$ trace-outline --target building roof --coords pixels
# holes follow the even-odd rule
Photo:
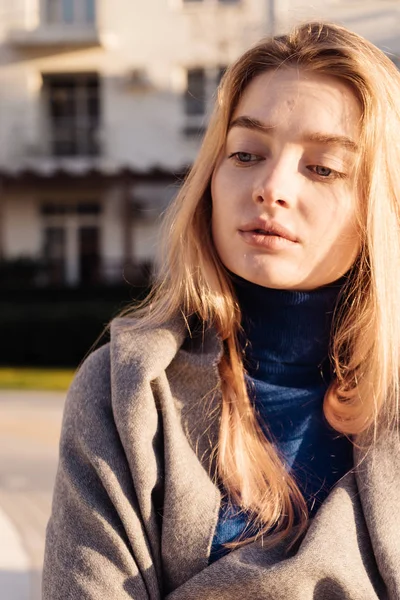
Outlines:
[[[52,170],[27,169],[15,170],[0,169],[0,178],[3,183],[21,183],[50,182],[55,183],[67,180],[72,181],[95,180],[108,181],[112,182],[117,181],[136,182],[173,181],[182,179],[187,172],[187,168],[183,168],[176,172],[172,172],[159,167],[155,167],[146,171],[136,170],[126,167],[111,170],[102,170],[92,167],[84,169],[74,169],[56,168]]]

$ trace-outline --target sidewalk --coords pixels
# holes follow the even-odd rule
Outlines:
[[[21,539],[17,531],[4,513],[0,509],[0,530],[1,534],[0,557],[0,598],[6,600],[23,600],[30,597],[30,568],[29,559],[22,545]]]
[[[0,534],[2,542],[0,546],[0,600],[41,600],[41,573],[43,561],[45,530],[50,513],[52,493],[58,458],[58,444],[63,406],[65,397],[65,393],[37,392],[0,391]]]

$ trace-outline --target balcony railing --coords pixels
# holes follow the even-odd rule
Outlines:
[[[47,145],[47,149],[48,155],[55,157],[92,157],[99,156],[100,152],[99,127],[94,123],[90,123],[90,121],[72,124],[67,120],[54,125],[51,129]]]
[[[102,140],[98,138],[89,139],[83,144],[79,145],[67,138],[54,138],[44,136],[40,139],[36,136],[28,138],[24,137],[14,141],[12,153],[1,162],[1,168],[12,171],[26,170],[40,173],[45,172],[51,173],[55,170],[60,169],[73,172],[82,172],[93,169],[101,171],[107,163],[107,158]]]
[[[100,44],[96,20],[96,0],[37,0],[37,2],[27,4],[23,7],[12,11],[11,19],[8,24],[8,43],[23,49],[46,47],[56,48],[75,47],[86,47]]]
[[[73,24],[64,24],[53,23],[49,24],[43,24],[34,29],[20,28],[16,28],[9,31],[8,38],[8,43],[14,46],[24,49],[35,49],[43,47],[59,48],[72,47],[78,48],[96,46],[100,45],[100,39],[96,25],[92,24],[83,24],[79,23]]]

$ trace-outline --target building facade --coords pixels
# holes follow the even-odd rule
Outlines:
[[[0,260],[7,261],[30,258],[46,265],[37,281],[42,284],[118,283],[128,272],[133,276],[153,260],[162,212],[176,193],[179,180],[193,161],[212,107],[217,86],[226,66],[263,35],[283,29],[293,23],[313,17],[333,20],[347,25],[397,57],[400,52],[399,24],[400,8],[398,0],[314,0],[312,9],[299,0],[87,0],[0,0]]]

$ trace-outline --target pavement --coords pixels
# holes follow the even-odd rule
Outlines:
[[[52,494],[58,459],[58,446],[65,393],[40,392],[0,391],[0,586],[0,600],[41,600],[41,574],[43,562],[45,534],[46,526],[50,515]]]

